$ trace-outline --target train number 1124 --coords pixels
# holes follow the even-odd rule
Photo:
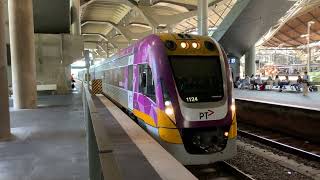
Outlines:
[[[198,102],[198,97],[186,97],[186,101],[189,102]]]

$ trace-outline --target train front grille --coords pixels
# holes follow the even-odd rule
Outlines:
[[[228,138],[229,137],[225,136],[225,132],[228,132],[230,127],[227,127],[223,126],[225,127],[221,127],[199,128],[190,128],[182,129],[181,132],[182,138],[186,151],[191,154],[209,154],[219,152],[223,150],[226,146]]]

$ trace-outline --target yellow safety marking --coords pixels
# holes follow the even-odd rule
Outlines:
[[[182,139],[180,134],[179,131],[176,126],[165,113],[165,112],[158,108],[157,110],[157,114],[159,131],[159,137],[163,140],[170,143],[178,144],[182,144]]]
[[[178,144],[182,144],[182,139],[180,135],[179,131],[173,123],[165,113],[159,109],[157,109],[158,125],[159,137],[163,140],[170,143]],[[134,115],[145,122],[145,123],[154,127],[156,127],[156,125],[152,117],[147,114],[135,109],[134,108],[133,113]]]
[[[158,126],[158,127],[163,128],[177,128],[176,126],[171,120],[165,113],[165,112],[158,108],[157,110]]]
[[[229,132],[229,139],[231,139],[236,138],[237,134],[237,127],[236,114],[235,112],[231,112],[233,113],[232,118],[232,122]]]
[[[100,79],[96,79],[91,81],[92,85],[91,84],[92,94],[101,94],[102,92],[102,80]]]
[[[181,136],[178,129],[163,128],[159,128],[159,135],[161,139],[167,142],[177,144],[181,144],[183,143],[182,140]]]
[[[144,121],[145,123],[154,127],[156,127],[156,125],[152,117],[149,115],[138,110],[134,109],[133,112],[134,115],[136,116],[140,119]]]

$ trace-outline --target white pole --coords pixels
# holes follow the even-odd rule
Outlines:
[[[89,72],[90,66],[90,52],[89,50],[85,50],[84,53],[85,60],[86,64],[86,68],[87,80],[87,87],[89,91],[90,85],[90,70]]]
[[[307,71],[309,75],[310,69],[311,54],[310,52],[310,33],[311,25],[314,24],[314,21],[310,21],[308,22],[307,37],[307,51],[308,55],[307,58],[308,56],[307,63]]]
[[[310,69],[310,57],[311,59],[310,54],[310,46],[309,48],[310,40],[310,26],[312,25],[308,23],[308,27],[307,38],[307,71],[309,75]]]
[[[198,34],[201,35],[208,35],[208,0],[198,0],[198,30]]]
[[[76,35],[81,35],[81,30],[80,9],[80,0],[71,0],[72,16],[73,20],[72,18],[71,30],[71,34]]]

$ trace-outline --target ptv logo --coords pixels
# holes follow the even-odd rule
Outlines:
[[[199,114],[200,120],[203,119],[208,119],[208,117],[214,114],[214,111],[209,110],[205,112],[200,112]]]

